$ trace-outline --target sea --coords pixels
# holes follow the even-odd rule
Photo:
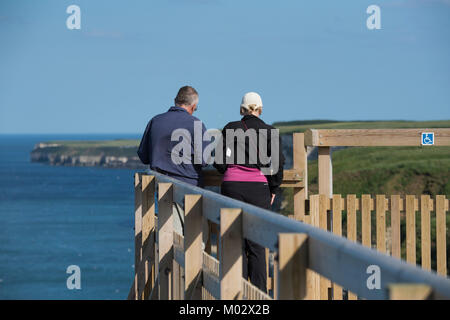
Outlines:
[[[95,135],[0,135],[0,299],[80,299],[121,300],[126,299],[134,278],[134,170],[93,167],[78,167],[52,166],[30,162],[30,153],[36,143],[52,140],[106,140],[120,138],[139,138],[138,135],[111,134]]]

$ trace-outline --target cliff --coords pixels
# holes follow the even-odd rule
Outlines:
[[[66,141],[43,143],[37,143],[31,153],[31,161],[50,165],[73,166],[95,166],[111,168],[144,169],[148,167],[142,164],[136,153],[137,149],[137,142],[129,139],[127,144],[122,140],[113,140],[111,141],[94,141],[84,142]],[[111,143],[113,142],[122,142],[120,143]]]

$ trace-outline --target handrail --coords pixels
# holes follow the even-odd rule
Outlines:
[[[162,182],[173,183],[173,201],[183,203],[185,195],[190,194],[202,195],[202,214],[213,223],[220,224],[220,208],[241,208],[243,216],[242,223],[243,237],[253,241],[274,251],[278,251],[278,234],[283,233],[303,233],[308,235],[308,268],[323,276],[363,298],[372,299],[389,299],[389,285],[400,283],[419,283],[429,285],[438,297],[450,299],[450,280],[397,259],[381,253],[331,233],[252,205],[226,197],[214,192],[196,187],[150,170],[146,173],[155,177],[157,183]],[[372,265],[379,266],[381,278],[380,289],[368,289],[367,280],[370,276],[367,272],[367,268]]]

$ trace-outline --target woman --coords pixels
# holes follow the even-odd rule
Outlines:
[[[223,149],[223,156],[220,164],[216,159],[215,168],[224,175],[220,193],[229,197],[266,209],[270,209],[283,178],[283,172],[284,158],[282,152],[281,140],[277,131],[275,136],[277,140],[271,141],[274,128],[259,118],[262,112],[262,98],[256,93],[250,92],[244,95],[240,108],[240,113],[243,117],[240,121],[230,122],[222,129]],[[249,240],[244,240],[245,251],[243,265],[243,275],[245,279],[250,278],[250,282],[266,293],[266,265],[265,248]],[[278,152],[274,151],[274,155],[270,154],[274,145],[278,147]],[[270,156],[270,162],[267,161]]]

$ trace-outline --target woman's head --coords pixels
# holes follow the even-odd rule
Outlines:
[[[262,110],[262,100],[258,93],[252,92],[248,92],[243,96],[242,101],[240,107],[240,114],[243,115],[253,115],[258,116],[261,114]]]

